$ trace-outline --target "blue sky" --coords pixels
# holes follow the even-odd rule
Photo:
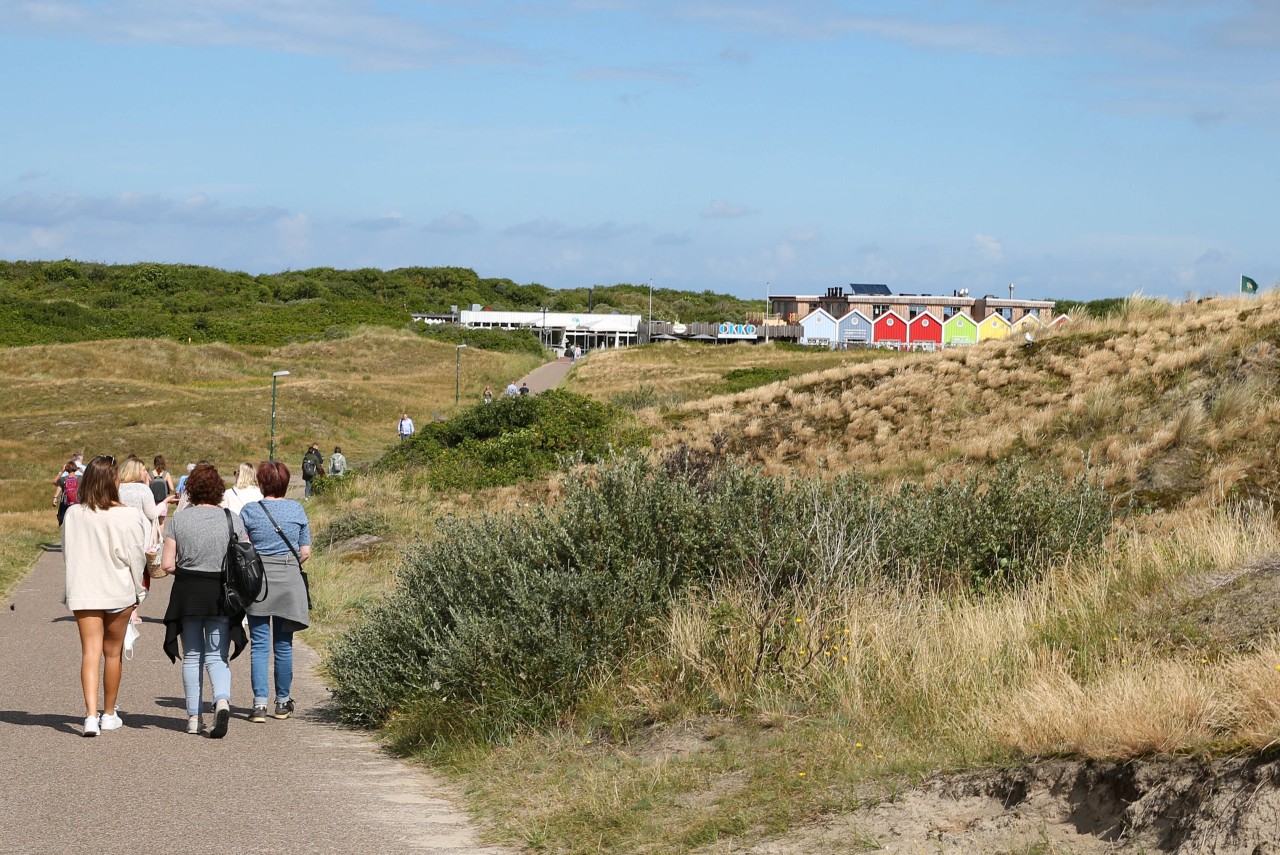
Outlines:
[[[1280,182],[1280,5],[1272,0],[897,0],[893,2],[633,2],[629,0],[558,2],[290,0],[0,0],[0,258],[188,262],[258,273],[312,267],[465,266],[487,275],[560,287],[629,282],[739,294],[812,293],[850,282],[885,282],[899,292],[984,293],[1083,299],[1143,293],[1174,297],[1235,292],[1244,273],[1268,287],[1280,281],[1273,208]]]

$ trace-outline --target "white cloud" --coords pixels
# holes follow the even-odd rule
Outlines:
[[[997,263],[1003,260],[1003,248],[998,238],[979,233],[974,235],[972,239],[973,250],[983,259],[988,262]]]
[[[472,216],[456,211],[452,211],[434,219],[425,227],[424,231],[439,234],[461,234],[474,232],[479,230],[479,224]]]
[[[733,204],[724,200],[715,200],[702,213],[703,217],[709,219],[727,219],[745,217],[757,212],[745,206]]]

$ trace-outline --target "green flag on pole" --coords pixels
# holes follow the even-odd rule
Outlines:
[[[1258,285],[1256,281],[1246,276],[1241,276],[1241,293],[1256,294],[1258,290]]]

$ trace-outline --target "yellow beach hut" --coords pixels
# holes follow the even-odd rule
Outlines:
[[[993,313],[977,323],[979,342],[1009,337],[1012,330],[1011,324],[1003,316]]]

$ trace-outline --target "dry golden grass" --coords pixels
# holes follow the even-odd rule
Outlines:
[[[165,340],[126,340],[0,349],[0,459],[1,511],[44,507],[52,496],[51,481],[72,451],[153,457],[162,452],[176,472],[200,457],[211,460],[226,472],[238,461],[265,459],[270,439],[271,372],[284,368],[293,373],[278,384],[276,455],[292,465],[313,440],[327,453],[339,444],[354,465],[377,457],[394,439],[400,412],[408,410],[420,424],[454,408],[455,347],[400,331],[369,327],[348,338],[288,345],[270,349],[217,344],[188,346]],[[463,354],[461,378],[464,403],[475,402],[486,384],[498,386],[536,366],[536,357],[470,349]]]
[[[835,352],[823,349],[802,350],[774,345],[665,343],[658,345],[593,353],[590,358],[576,365],[569,378],[569,389],[609,402],[616,394],[650,388],[661,401],[690,401],[720,394],[724,391],[725,375],[732,370],[758,367],[781,368],[798,375],[842,365],[897,358],[897,354],[884,351],[854,350]]]
[[[1072,474],[1089,467],[1113,491],[1164,507],[1189,499],[1207,507],[1227,494],[1272,497],[1280,484],[1269,461],[1280,440],[1280,296],[1224,300],[1182,306],[1135,297],[1120,320],[1084,320],[1044,334],[1033,347],[1013,339],[935,354],[839,365],[738,394],[688,402],[665,414],[668,431],[657,445],[710,448],[717,434],[728,440],[727,451],[755,461],[769,473],[839,471],[853,466],[870,475],[894,477],[907,472],[943,478],[1009,455],[1029,455]],[[620,362],[601,388],[627,382]],[[700,364],[693,372],[711,376]]]

